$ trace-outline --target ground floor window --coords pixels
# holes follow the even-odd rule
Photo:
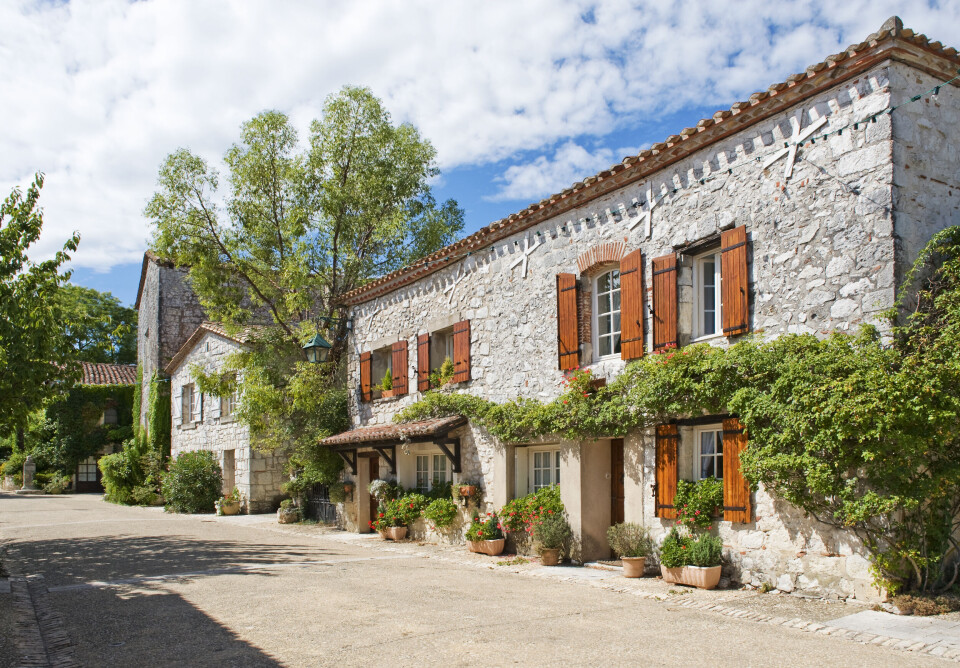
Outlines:
[[[438,486],[444,485],[448,482],[447,463],[446,455],[441,454],[426,455],[417,455],[416,462],[416,488],[418,492],[424,493]]]
[[[550,451],[535,451],[531,453],[532,490],[536,491],[541,488],[560,483],[560,450],[552,450]]]
[[[697,479],[703,479],[711,477],[722,479],[723,475],[723,428],[719,425],[708,426],[696,429],[696,457],[695,468]]]
[[[77,475],[78,482],[96,482],[97,478],[97,457],[91,456],[80,462],[78,466]]]

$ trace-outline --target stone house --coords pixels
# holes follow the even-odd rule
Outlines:
[[[482,486],[485,506],[494,509],[543,485],[559,482],[580,561],[608,557],[605,529],[620,520],[645,524],[662,536],[672,525],[675,481],[716,475],[724,479],[724,516],[719,525],[732,578],[816,595],[875,598],[864,550],[853,537],[821,525],[761,489],[752,493],[740,472],[738,453],[749,441],[735,417],[720,415],[683,419],[618,439],[503,443],[461,417],[395,425],[391,417],[420,398],[441,355],[451,355],[456,375],[451,389],[503,403],[519,396],[547,400],[558,397],[564,372],[581,365],[600,378],[613,379],[630,359],[698,341],[725,347],[742,336],[849,331],[866,322],[884,327],[877,314],[892,305],[902,275],[934,232],[960,221],[960,140],[956,131],[960,102],[955,85],[912,101],[958,73],[958,51],[913,33],[894,17],[868,38],[619,163],[403,269],[384,276],[347,295],[352,321],[348,376],[352,430],[325,440],[348,461],[346,476],[356,481],[356,493],[342,508],[345,526],[365,532],[373,502],[365,489],[372,477],[394,477],[406,487],[428,487],[435,480],[476,481]],[[393,390],[384,394],[375,388],[388,367],[393,372]]]
[[[96,427],[101,427],[106,430],[116,429],[121,426],[130,425],[133,419],[130,409],[130,402],[121,402],[118,397],[119,392],[136,384],[136,367],[133,365],[81,362],[82,374],[78,383],[79,387],[107,387],[116,388],[117,394],[111,389],[110,396],[105,402],[96,423]],[[80,461],[72,477],[73,490],[79,493],[88,492],[103,492],[102,473],[99,468],[98,461],[101,456],[112,453],[121,446],[121,442],[108,440],[99,452]]]
[[[223,492],[228,495],[236,486],[241,493],[246,513],[269,512],[276,509],[282,496],[281,485],[289,477],[285,475],[286,456],[258,450],[252,446],[248,426],[235,418],[238,396],[218,397],[198,391],[190,368],[196,365],[210,373],[222,370],[229,354],[242,349],[248,337],[230,335],[218,323],[202,322],[171,359],[164,368],[171,380],[171,457],[175,458],[185,451],[208,450],[215,454],[223,474]]]
[[[162,377],[165,367],[197,328],[205,319],[205,313],[187,280],[188,268],[174,266],[172,262],[160,258],[148,250],[144,255],[135,307],[138,312],[138,330],[137,359],[142,371],[141,389],[142,395],[140,414],[137,418],[141,426],[147,426],[147,412],[150,406],[151,378],[156,373]]]

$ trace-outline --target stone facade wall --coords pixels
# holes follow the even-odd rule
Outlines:
[[[197,328],[205,319],[205,314],[187,279],[188,270],[174,267],[151,259],[147,263],[146,273],[138,311],[138,359],[143,374],[140,425],[146,424],[146,415],[149,405],[149,381],[155,371],[164,376],[164,368]]]
[[[557,272],[578,273],[578,258],[601,245],[624,242],[626,253],[641,248],[646,292],[645,345],[651,350],[651,258],[680,252],[678,279],[679,341],[684,346],[693,340],[694,262],[698,244],[712,242],[721,231],[744,224],[747,232],[751,332],[770,339],[785,332],[824,335],[870,323],[888,331],[878,313],[894,304],[897,279],[932,233],[957,219],[955,189],[946,200],[929,173],[934,163],[946,174],[957,174],[957,146],[943,138],[956,119],[956,108],[943,106],[935,119],[896,120],[883,113],[873,124],[860,122],[919,91],[910,78],[924,79],[907,67],[887,63],[729,137],[643,180],[530,228],[406,286],[354,307],[349,374],[351,419],[356,426],[389,422],[397,411],[420,399],[416,387],[416,336],[467,318],[471,321],[471,380],[450,389],[502,402],[521,396],[547,401],[559,395],[562,374],[557,367]],[[761,490],[756,493],[754,522],[747,524],[718,523],[728,559],[727,574],[741,581],[828,596],[875,598],[862,548],[853,537],[819,524]],[[610,456],[607,442],[562,443],[561,490],[582,555],[595,557],[604,551],[601,510],[595,500],[609,498],[609,484],[600,473]],[[651,436],[636,432],[625,439],[625,520],[645,523],[661,535],[670,523],[657,519],[653,510],[654,444]],[[409,396],[360,402],[358,355],[400,340],[409,341]],[[514,459],[519,451],[471,428],[488,506],[499,507],[516,493]],[[786,156],[763,170],[761,161],[777,151],[793,132],[791,121],[800,111],[803,128],[823,116],[829,120],[820,133],[844,127],[845,131],[800,148],[791,178],[784,178]],[[598,377],[613,378],[625,365],[619,358],[594,359],[593,344],[581,331],[582,363]],[[692,433],[680,441],[688,480],[692,475]],[[664,195],[652,210],[650,236],[646,235],[647,190]],[[537,240],[526,269],[513,263]],[[929,164],[906,178],[907,162]],[[925,160],[928,140],[938,147],[935,159]],[[912,124],[910,138],[893,136],[906,123]],[[713,345],[727,345],[734,340],[719,336],[708,339]],[[913,196],[903,214],[892,212]],[[936,216],[924,215],[925,207],[936,207]]]
[[[895,229],[898,242],[897,269],[898,277],[904,274],[932,235],[947,226],[960,224],[960,139],[956,130],[960,122],[960,96],[956,87],[945,87],[941,94],[903,106],[893,115],[894,131],[894,211]],[[932,89],[940,82],[927,74],[896,63],[889,71],[894,104],[902,104],[915,95]]]
[[[228,488],[229,451],[233,452],[235,486],[239,489],[245,501],[245,508],[248,513],[269,512],[277,508],[282,497],[281,486],[288,478],[285,473],[286,456],[260,451],[251,446],[249,428],[242,422],[218,415],[219,398],[204,394],[201,419],[192,424],[180,415],[180,400],[184,386],[194,382],[189,368],[196,363],[209,371],[221,369],[227,356],[238,349],[240,344],[208,332],[198,342],[171,376],[173,421],[171,454],[174,458],[185,451],[208,450],[215,454],[225,473],[225,494],[232,490]]]

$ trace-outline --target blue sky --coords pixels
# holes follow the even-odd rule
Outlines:
[[[83,237],[73,262],[75,282],[112,293],[132,305],[150,225],[141,213],[155,186],[157,169],[166,154],[185,146],[216,164],[238,135],[239,124],[267,108],[286,112],[304,137],[326,96],[347,84],[368,85],[399,121],[413,122],[436,147],[442,175],[434,189],[438,199],[455,198],[466,210],[466,232],[472,232],[609,165],[870,35],[891,15],[899,14],[907,26],[947,43],[960,32],[960,3],[796,0],[743,0],[728,3],[543,0],[477,3],[369,0],[363,3],[276,3],[265,0],[160,0],[48,3],[35,0],[5,3],[0,8],[0,90],[11,93],[0,108],[0,191],[27,185],[35,171],[44,171],[45,230],[37,256],[50,255],[75,228]]]

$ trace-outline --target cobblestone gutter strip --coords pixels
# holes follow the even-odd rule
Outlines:
[[[847,639],[864,644],[874,644],[898,650],[930,655],[960,663],[960,647],[938,643],[927,644],[921,641],[907,640],[839,628],[800,618],[786,618],[745,610],[729,605],[721,605],[714,601],[692,600],[669,600],[660,595],[607,582],[573,577],[559,577],[522,568],[498,567],[504,571],[525,576],[590,586],[690,609],[713,613],[744,620],[796,629],[800,631]],[[463,559],[426,552],[423,548],[413,550],[367,542],[338,539],[354,545],[363,545],[371,549],[388,552],[415,552],[432,559],[479,568],[496,568],[492,563]],[[328,538],[339,539],[335,535],[325,534]]]
[[[14,609],[17,614],[18,643],[20,648],[22,667],[80,668],[80,664],[73,658],[73,647],[69,637],[64,630],[61,617],[49,604],[44,578],[38,574],[30,576],[11,576],[10,580]]]

